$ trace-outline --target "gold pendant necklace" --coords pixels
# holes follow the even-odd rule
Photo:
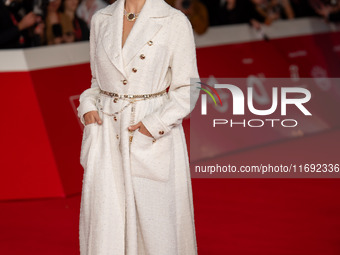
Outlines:
[[[130,21],[134,21],[138,16],[140,12],[138,13],[131,13],[133,12],[128,13],[125,8],[124,10],[124,16],[126,16],[127,20]]]

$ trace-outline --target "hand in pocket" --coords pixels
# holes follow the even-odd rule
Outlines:
[[[144,135],[151,137],[153,137],[152,135],[147,129],[141,121],[138,122],[138,123],[129,127],[130,132],[131,131],[135,131],[133,130],[139,129],[138,131]]]

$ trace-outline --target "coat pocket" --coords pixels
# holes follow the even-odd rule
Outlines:
[[[81,146],[80,159],[80,163],[85,170],[87,168],[87,164],[89,159],[89,155],[94,142],[95,137],[94,134],[96,132],[97,126],[98,125],[97,122],[93,122],[95,123],[91,123],[84,126],[83,133],[83,137]]]
[[[161,181],[165,182],[169,180],[170,167],[170,163],[172,152],[172,132],[170,132],[165,136],[156,140],[157,141],[153,142],[154,139],[141,133],[139,130],[135,130],[130,150],[130,158],[131,174],[132,176],[141,177],[157,181]]]

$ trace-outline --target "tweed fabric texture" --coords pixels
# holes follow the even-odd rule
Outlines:
[[[193,30],[187,17],[181,12],[161,0],[146,0],[144,5],[123,47],[121,48],[123,19],[124,0],[118,0],[112,4],[96,12],[91,19],[90,44],[90,63],[92,75],[91,86],[82,93],[79,100],[78,115],[84,126],[80,162],[84,169],[79,225],[80,255],[193,255],[197,254],[193,201],[188,155],[182,121],[192,110],[198,98],[199,89],[192,90],[191,78],[199,79]],[[115,119],[99,111],[103,124],[92,123],[85,126],[84,113],[102,108],[104,112],[117,112],[129,102],[125,100],[115,100],[100,93],[100,89],[121,94],[139,94],[156,93],[170,86],[167,96],[162,96],[136,102],[134,113],[129,106]],[[135,124],[141,120],[153,137],[147,136],[137,130],[133,132],[133,140],[129,143],[128,127],[133,113]]]

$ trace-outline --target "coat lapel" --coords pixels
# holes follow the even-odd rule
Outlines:
[[[118,0],[106,8],[99,11],[102,13],[108,15],[108,16],[103,22],[102,28],[104,32],[102,41],[104,49],[113,65],[120,71],[125,78],[128,78],[124,68],[131,62],[134,57],[147,42],[152,39],[161,28],[164,19],[158,19],[156,18],[168,16],[170,6],[162,0],[146,0],[141,11],[130,32],[125,42],[123,49],[122,48],[123,20],[124,4],[125,0]]]
[[[107,7],[100,10],[100,13],[107,15],[107,16],[103,21],[102,27],[103,35],[100,37],[103,45],[103,47],[113,65],[122,73],[125,78],[126,76],[124,69],[122,58],[122,52],[121,48],[123,20],[122,21],[124,6],[124,0],[118,0]]]

